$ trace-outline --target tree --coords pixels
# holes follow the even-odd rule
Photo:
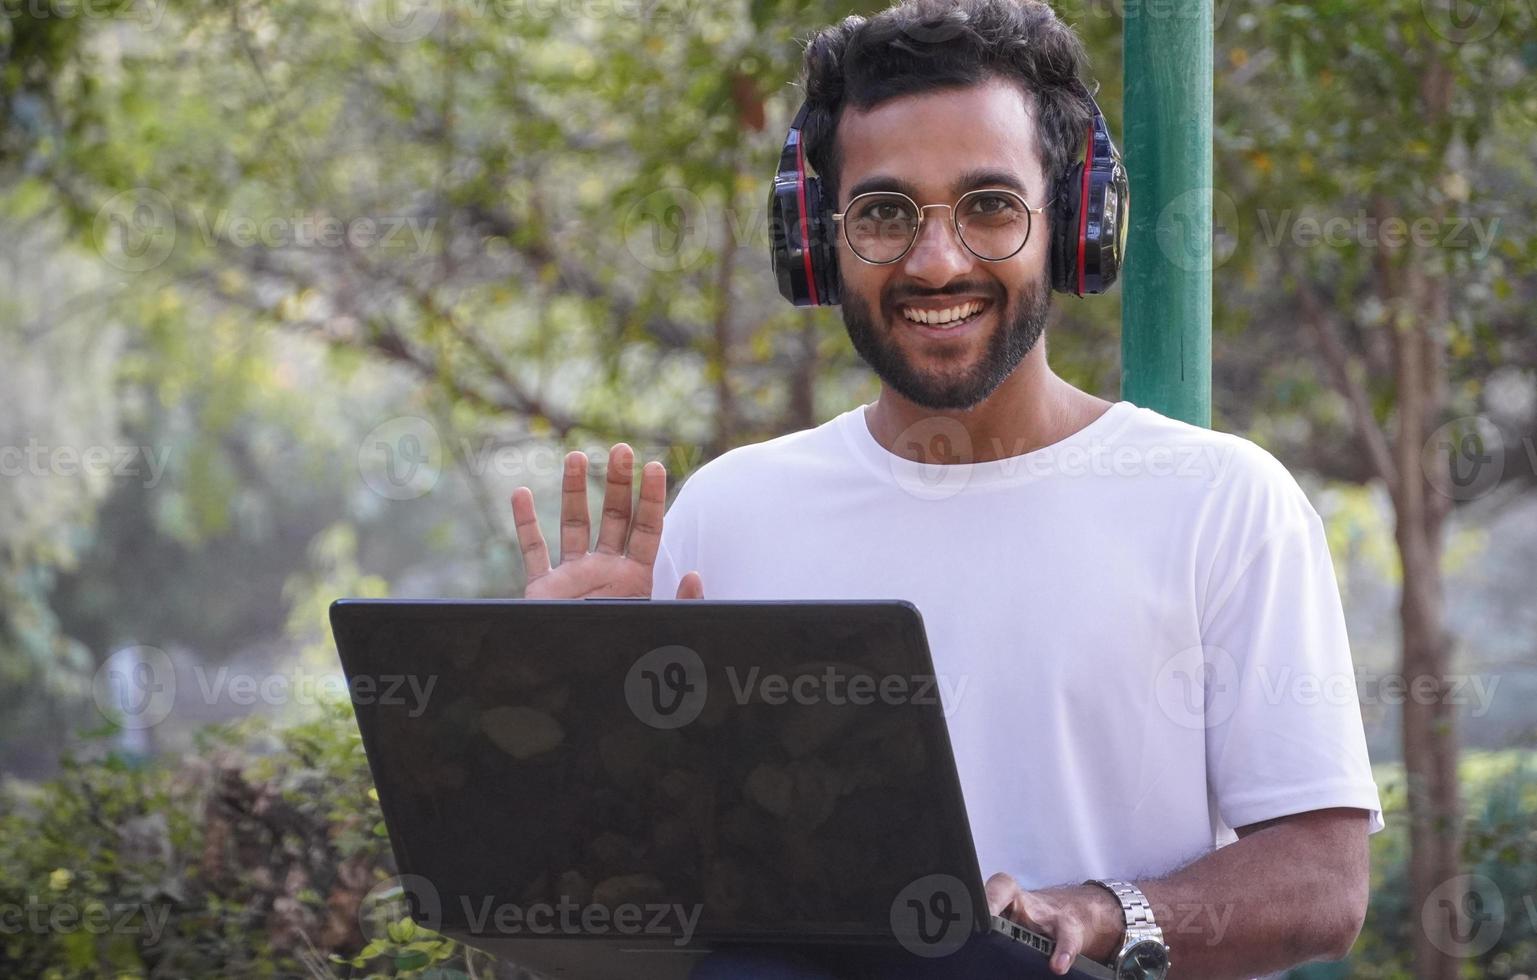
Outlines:
[[[1228,364],[1226,415],[1242,420],[1278,407],[1306,420],[1303,438],[1283,451],[1334,479],[1383,482],[1391,497],[1402,582],[1399,610],[1403,675],[1414,694],[1403,703],[1402,742],[1409,792],[1412,906],[1425,914],[1412,952],[1416,977],[1456,977],[1469,947],[1466,890],[1455,890],[1462,863],[1463,818],[1457,775],[1454,639],[1445,630],[1442,564],[1445,523],[1453,507],[1486,496],[1506,476],[1502,493],[1519,492],[1531,479],[1530,427],[1503,438],[1480,398],[1483,381],[1499,366],[1537,362],[1537,340],[1527,322],[1534,272],[1530,196],[1512,190],[1529,184],[1533,126],[1528,13],[1514,5],[1489,5],[1472,21],[1459,4],[1391,2],[1253,5],[1229,25],[1219,96],[1222,180],[1217,216],[1227,233],[1213,259],[1237,258],[1218,297],[1229,317],[1243,322],[1245,352]],[[1234,376],[1269,382],[1282,403],[1241,404],[1255,389]]]

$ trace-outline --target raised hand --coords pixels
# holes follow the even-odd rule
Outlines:
[[[526,575],[525,599],[563,599],[593,597],[651,597],[653,569],[661,538],[666,490],[666,469],[659,461],[648,462],[642,471],[639,506],[632,511],[633,450],[621,442],[610,450],[602,516],[595,549],[588,551],[591,537],[587,495],[587,458],[578,451],[565,457],[562,485],[559,564],[551,566],[549,551],[538,524],[532,493],[526,486],[517,487],[510,499]],[[689,571],[679,583],[677,598],[704,598],[699,572]]]

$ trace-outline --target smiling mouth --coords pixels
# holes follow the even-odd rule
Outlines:
[[[969,300],[947,308],[934,310],[905,306],[897,308],[900,316],[908,323],[934,330],[949,330],[962,327],[974,321],[989,308],[989,302],[978,300]]]

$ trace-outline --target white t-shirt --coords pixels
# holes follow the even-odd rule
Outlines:
[[[1234,839],[1232,828],[1321,807],[1369,809],[1372,833],[1384,825],[1369,763],[1341,603],[1320,519],[1291,475],[1273,456],[1246,439],[1189,425],[1122,401],[1066,440],[1029,453],[965,465],[914,463],[876,442],[859,406],[817,427],[726,452],[687,478],[665,518],[652,597],[673,599],[682,573],[699,570],[707,599],[906,599],[918,607],[926,627],[982,874],[1007,871],[1027,889],[1103,876],[1135,880],[1165,873]],[[967,438],[959,424],[935,422],[913,434],[921,441]]]

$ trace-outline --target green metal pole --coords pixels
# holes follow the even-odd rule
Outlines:
[[[1123,282],[1122,360],[1122,398],[1202,427],[1210,425],[1210,391],[1212,231],[1213,0],[1127,3],[1124,24],[1124,154],[1131,190],[1130,224]]]

